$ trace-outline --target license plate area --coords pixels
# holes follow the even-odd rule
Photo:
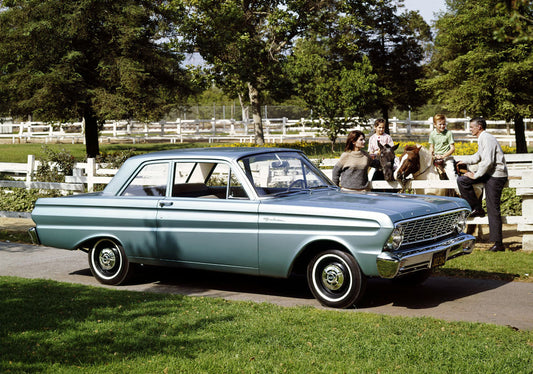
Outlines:
[[[440,251],[433,254],[431,266],[432,268],[442,266],[445,264],[446,260],[446,251]]]

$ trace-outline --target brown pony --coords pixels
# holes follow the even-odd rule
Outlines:
[[[400,161],[399,166],[394,173],[394,178],[402,184],[404,191],[406,183],[409,179],[422,180],[441,180],[440,175],[433,165],[433,160],[429,150],[419,145],[413,146],[409,145],[404,148],[404,152],[400,157]],[[447,189],[433,189],[417,189],[413,192],[417,194],[426,194],[444,196],[450,195]]]

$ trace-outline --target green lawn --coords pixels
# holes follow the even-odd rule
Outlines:
[[[318,373],[531,373],[533,365],[533,331],[516,331],[508,327],[476,323],[446,322],[430,318],[409,318],[301,307],[286,308],[273,305],[247,302],[233,302],[217,299],[120,291],[41,280],[31,280],[0,276],[0,373],[52,373]]]

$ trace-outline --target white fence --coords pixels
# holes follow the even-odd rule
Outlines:
[[[171,143],[191,141],[225,142],[223,141],[253,142],[254,136],[253,122],[249,121],[219,120],[213,118],[204,120],[182,120],[145,123],[133,121],[109,121],[104,124],[99,138],[101,142],[121,141],[126,142],[166,141]],[[45,142],[84,142],[84,122],[64,123],[24,122],[18,123],[6,121],[0,125],[0,138],[11,139],[11,143],[16,143],[36,141]],[[264,136],[267,143],[283,142],[298,139],[323,139],[325,136],[317,121],[303,118],[296,120],[290,120],[286,118],[271,118],[263,120]],[[389,120],[391,135],[399,137],[427,137],[433,126],[431,118],[424,121],[413,121],[409,119],[404,120],[393,118]],[[514,141],[514,129],[513,124],[502,121],[487,121],[492,133],[504,144],[512,145]],[[454,133],[456,141],[474,141],[468,130],[469,118],[447,118],[448,126]],[[368,133],[373,130],[372,120],[354,122],[352,129],[364,130]],[[525,119],[527,145],[533,144],[533,119]]]
[[[93,191],[95,184],[107,184],[118,169],[108,169],[103,165],[97,164],[94,159],[90,159],[85,163],[75,163],[74,176],[66,176],[66,183],[51,183],[32,181],[32,175],[37,170],[38,163],[33,155],[29,155],[27,163],[0,163],[0,173],[6,173],[14,175],[17,180],[0,180],[0,187],[19,188],[53,189],[76,192]],[[522,197],[522,216],[508,216],[502,218],[504,223],[517,225],[518,231],[522,232],[522,250],[533,251],[533,154],[506,154],[510,177],[507,186],[516,189],[516,194]],[[448,181],[432,181],[414,180],[409,182],[406,188],[415,189],[425,189],[429,188],[442,189],[457,189],[456,180]],[[398,190],[402,188],[399,182],[373,181],[371,185],[373,189],[385,189]],[[320,166],[325,174],[331,177],[331,167],[336,163],[338,159],[325,159],[320,162]],[[469,224],[478,225],[488,225],[488,217],[469,219]],[[463,156],[455,156],[458,161]]]

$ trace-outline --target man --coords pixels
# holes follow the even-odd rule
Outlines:
[[[469,171],[457,179],[457,183],[462,197],[468,202],[473,210],[470,217],[485,217],[485,212],[482,207],[481,202],[477,197],[474,190],[473,185],[477,183],[484,183],[485,187],[486,203],[489,222],[489,235],[490,241],[494,241],[494,245],[489,250],[495,252],[505,250],[503,243],[501,210],[500,212],[501,193],[508,178],[506,163],[502,149],[495,137],[486,131],[486,121],[482,118],[478,117],[470,120],[470,133],[478,138],[478,151],[473,155],[458,163],[459,164],[463,163],[467,165],[478,164],[478,168],[476,173]]]

